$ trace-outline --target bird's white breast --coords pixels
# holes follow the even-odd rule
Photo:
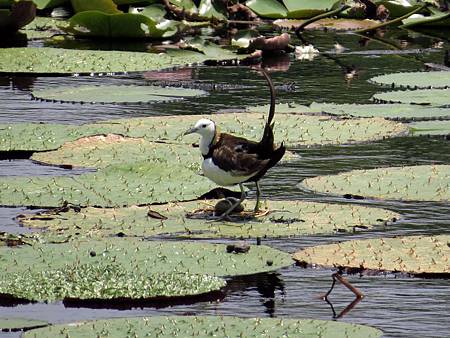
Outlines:
[[[214,164],[212,158],[206,158],[202,163],[202,169],[205,176],[217,184],[223,186],[229,186],[238,184],[243,182],[252,177],[253,175],[246,176],[242,176],[234,174],[230,172],[223,170]]]

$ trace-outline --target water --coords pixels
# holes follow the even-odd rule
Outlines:
[[[437,163],[450,164],[449,141],[441,137],[427,138],[404,137],[361,145],[300,148],[295,150],[301,157],[273,169],[261,182],[265,194],[280,200],[297,199],[344,203],[356,203],[386,208],[401,213],[402,219],[388,226],[358,233],[269,240],[263,243],[288,252],[294,252],[308,246],[350,239],[386,236],[450,233],[450,207],[449,203],[366,200],[350,201],[340,197],[316,194],[303,190],[299,184],[304,178],[364,168]],[[202,68],[183,71],[197,82],[224,84],[226,89],[211,91],[209,96],[166,104],[120,105],[61,104],[30,100],[30,92],[34,89],[56,86],[86,84],[149,84],[141,74],[124,75],[116,78],[96,77],[19,77],[0,77],[0,123],[35,122],[79,124],[108,119],[174,114],[208,114],[224,109],[267,103],[267,89],[262,78],[244,68]],[[219,302],[206,302],[162,308],[134,308],[126,310],[77,308],[66,307],[61,303],[20,305],[0,308],[0,317],[22,317],[46,320],[52,323],[63,323],[86,319],[167,314],[180,314],[294,317],[333,319],[333,309],[319,297],[330,288],[332,269],[304,269],[294,265],[276,272],[245,278],[230,280],[225,299]],[[437,39],[403,31],[391,31],[380,41],[369,41],[369,46],[358,45],[359,37],[346,34],[307,34],[306,39],[311,41],[323,51],[331,50],[336,40],[354,52],[385,49],[400,42],[413,52],[394,55],[351,54],[320,56],[311,61],[277,60],[278,68],[289,68],[288,72],[276,72],[272,76],[277,85],[295,83],[296,91],[279,91],[279,102],[294,101],[305,104],[313,102],[366,102],[374,92],[387,90],[366,82],[370,77],[387,72],[421,70],[424,62],[442,62],[443,49],[433,49]],[[447,335],[450,329],[450,284],[448,279],[425,279],[390,274],[371,276],[347,276],[350,281],[367,296],[339,320],[371,325],[383,330],[386,337],[403,337],[408,336],[435,337]],[[83,170],[70,170],[40,165],[24,158],[0,161],[0,180],[2,175],[79,175]],[[16,215],[30,211],[23,208],[0,208],[0,231],[18,233],[28,231],[13,221]],[[341,285],[337,285],[330,297],[336,316],[353,301],[353,295]],[[346,80],[345,73],[350,69],[357,69],[357,76],[350,81]],[[237,82],[247,87],[234,89],[228,86]],[[16,337],[21,334],[0,333],[0,337]],[[427,50],[417,54],[418,48]]]

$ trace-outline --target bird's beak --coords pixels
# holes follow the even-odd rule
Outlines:
[[[183,133],[183,136],[194,133],[197,131],[197,128],[192,128],[188,130]]]

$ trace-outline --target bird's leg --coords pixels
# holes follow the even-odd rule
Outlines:
[[[261,192],[260,188],[259,183],[258,181],[255,182],[256,186],[256,204],[254,209],[254,213],[255,213],[259,212],[259,208]]]
[[[224,219],[229,217],[227,216],[238,206],[244,201],[246,196],[245,192],[244,187],[241,182],[239,184],[241,191],[241,196],[239,200],[230,207],[230,208],[220,215],[220,219]]]

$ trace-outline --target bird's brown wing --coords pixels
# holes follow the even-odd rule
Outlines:
[[[230,172],[235,175],[244,176],[249,176],[257,173],[265,167],[268,163],[270,159],[262,159],[257,152],[257,144],[258,143],[228,134],[222,133],[218,142],[215,146],[212,153],[212,159],[215,165],[216,165],[223,170]]]

